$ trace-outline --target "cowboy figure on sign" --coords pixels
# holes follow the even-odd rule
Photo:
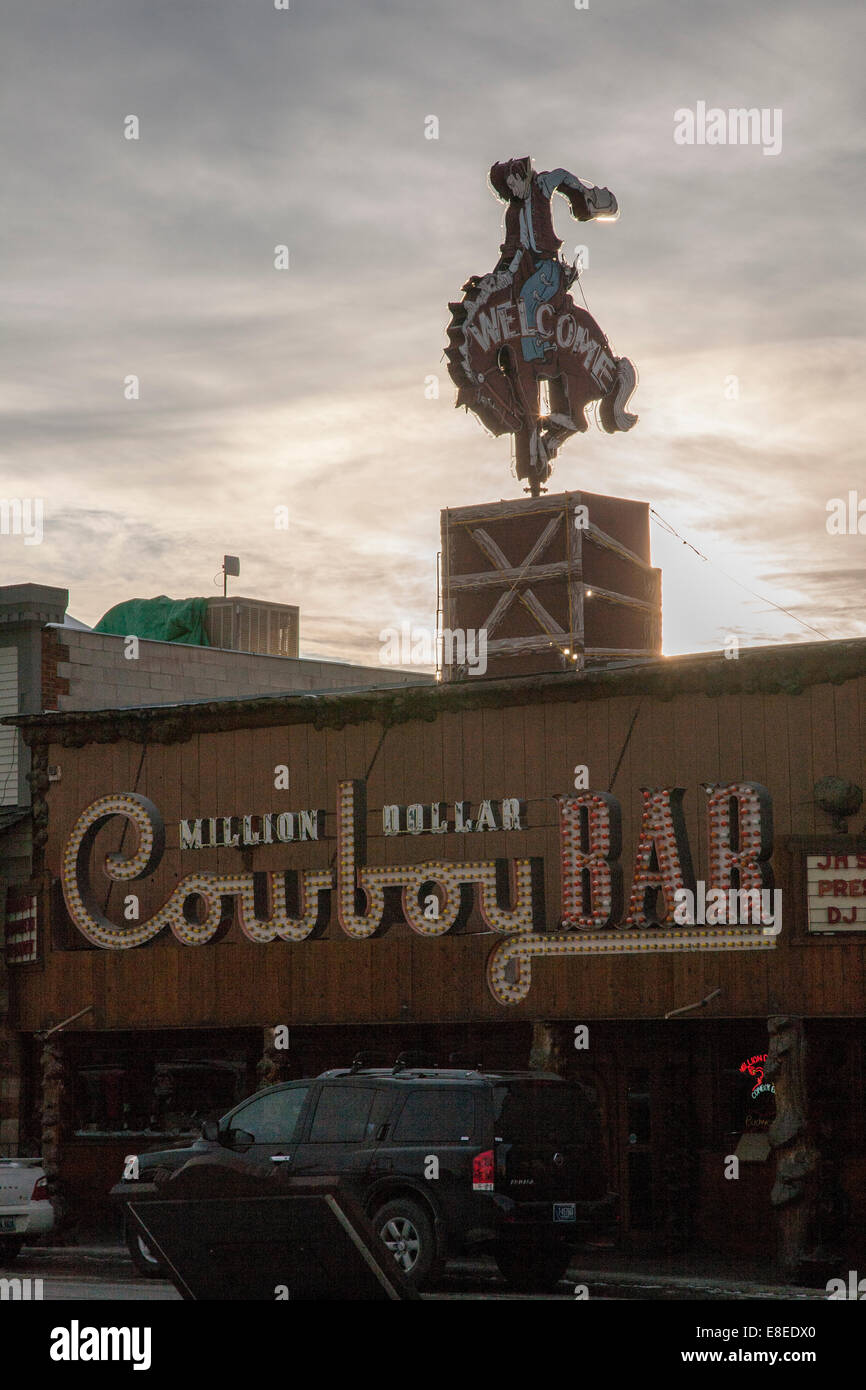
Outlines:
[[[584,407],[599,399],[601,423],[608,433],[631,429],[638,419],[625,409],[637,381],[629,359],[615,357],[605,336],[588,312],[576,306],[567,292],[579,272],[560,257],[561,242],[553,227],[551,201],[554,191],[564,195],[576,220],[616,219],[619,209],[611,191],[590,185],[563,168],[536,174],[528,157],[494,164],[489,173],[493,191],[508,204],[500,258],[491,275],[469,279],[461,302],[453,304],[447,352],[450,375],[459,387],[457,404],[471,408],[494,434],[515,433],[518,477],[528,479],[530,493],[538,495],[551,473],[551,461],[566,438],[588,428]],[[542,416],[539,404],[539,383],[546,380],[550,412]]]
[[[602,217],[612,220],[618,217],[618,205],[611,191],[587,185],[563,168],[539,174],[532,171],[531,160],[527,158],[494,164],[490,172],[490,182],[497,195],[508,204],[505,219],[505,240],[500,248],[501,258],[496,270],[512,266],[524,282],[519,294],[526,308],[527,321],[534,325],[537,306],[553,298],[559,289],[563,273],[558,258],[562,243],[554,231],[551,204],[552,194],[558,191],[567,198],[573,216],[580,222]],[[535,336],[522,341],[524,360],[542,358],[554,345]]]

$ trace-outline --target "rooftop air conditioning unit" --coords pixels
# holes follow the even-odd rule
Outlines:
[[[208,640],[212,647],[257,654],[297,658],[299,654],[299,610],[297,606],[233,596],[209,598],[206,623]]]

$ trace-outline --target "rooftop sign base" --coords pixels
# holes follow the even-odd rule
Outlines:
[[[567,492],[536,499],[520,499],[442,511],[441,517],[443,586],[443,677],[448,680],[468,678],[476,673],[461,658],[469,635],[484,634],[487,676],[497,677],[584,668],[626,658],[657,658],[661,653],[661,572],[650,564],[649,504],[585,492]]]

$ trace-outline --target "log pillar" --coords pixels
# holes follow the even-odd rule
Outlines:
[[[3,978],[4,964],[0,954],[0,1156],[17,1156],[20,1151],[20,1129],[19,1120],[21,1089],[21,1046],[17,1035],[8,1027],[7,1010],[8,996]]]
[[[819,1155],[810,1135],[806,1071],[806,1044],[804,1019],[783,1014],[768,1019],[769,1049],[763,1078],[775,1085],[776,1117],[768,1132],[768,1138],[776,1157],[776,1178],[770,1201],[776,1212],[778,1265],[784,1278],[795,1281],[806,1257],[815,1244],[818,1188]]]
[[[566,1067],[563,1043],[563,1034],[562,1025],[545,1022],[533,1022],[529,1064],[530,1069],[565,1074]]]
[[[42,1145],[41,1156],[47,1183],[48,1194],[54,1210],[56,1231],[63,1229],[66,1212],[66,1203],[63,1195],[60,1174],[62,1151],[62,1122],[66,1072],[63,1044],[61,1038],[57,1036],[43,1043],[41,1059],[42,1081]]]
[[[260,1090],[293,1078],[288,1047],[277,1046],[277,1028],[265,1027],[262,1034],[262,1055],[256,1066],[257,1083],[255,1089]]]

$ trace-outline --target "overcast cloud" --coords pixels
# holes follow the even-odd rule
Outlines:
[[[654,525],[654,560],[663,570],[666,651],[709,650],[734,631],[746,642],[813,639],[815,634],[724,578],[721,569],[830,636],[866,635],[862,598],[866,536],[828,536],[826,501],[866,487],[861,439],[863,390],[864,8],[856,3],[701,3],[546,0],[293,0],[287,12],[267,0],[78,0],[66,6],[33,0],[8,6],[4,23],[2,276],[6,323],[0,350],[1,496],[45,498],[44,544],[0,536],[4,583],[32,580],[69,587],[71,613],[93,623],[114,603],[133,596],[209,594],[224,551],[241,555],[240,593],[300,604],[302,650],[375,661],[379,629],[404,619],[432,623],[440,509],[519,495],[505,439],[490,439],[473,417],[457,411],[442,355],[449,302],[469,275],[490,270],[498,254],[503,210],[485,183],[492,161],[531,153],[538,168],[564,167],[617,193],[619,222],[576,225],[559,198],[556,221],[568,253],[587,243],[586,300],[604,332],[639,367],[638,426],[626,436],[591,432],[563,447],[550,484],[642,498],[721,568],[713,567]],[[674,110],[697,104],[782,110],[782,149],[675,144]],[[274,269],[274,246],[289,246],[290,270]],[[124,400],[124,378],[140,377],[140,400]],[[289,507],[288,531],[274,529],[275,507]],[[138,116],[140,139],[124,139],[126,116]],[[429,375],[440,376],[439,399],[424,396]],[[428,115],[439,118],[439,139],[424,138]]]

